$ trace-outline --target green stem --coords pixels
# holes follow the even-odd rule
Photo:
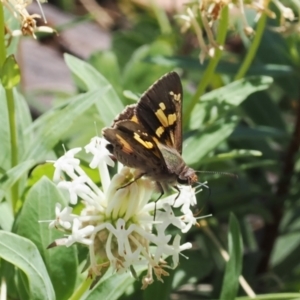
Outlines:
[[[252,43],[242,64],[239,70],[234,79],[235,80],[237,80],[243,78],[246,74],[251,65],[256,54],[262,38],[266,24],[267,17],[268,16],[264,13],[263,12],[257,24],[255,35],[253,39]]]
[[[150,1],[153,11],[156,17],[162,34],[169,34],[173,31],[172,30],[168,17],[166,13],[161,7],[157,5],[157,0],[153,0],[151,1]]]
[[[210,228],[206,221],[202,221],[200,224],[202,229],[204,232],[217,248],[220,254],[226,262],[228,262],[230,257],[229,256],[228,252],[224,249],[223,248],[221,244]],[[251,287],[242,275],[240,275],[239,278],[239,282],[241,286],[245,292],[249,297],[250,298],[256,298],[256,294],[255,293],[252,289]]]
[[[216,68],[221,58],[222,50],[216,49],[214,57],[210,59],[209,63],[204,73],[195,93],[188,106],[185,112],[185,125],[188,123],[192,112],[195,106],[198,102],[200,97],[202,96],[211,80],[214,74]],[[224,45],[227,33],[228,24],[229,20],[228,8],[226,5],[222,10],[221,17],[219,22],[217,38],[216,40],[219,45],[222,46]]]
[[[9,122],[10,139],[11,153],[11,168],[15,167],[18,163],[18,157],[17,136],[17,129],[16,120],[15,103],[13,93],[13,89],[5,88],[7,106]],[[0,67],[2,67],[6,59],[5,35],[4,13],[2,4],[0,2]],[[18,199],[18,181],[11,187],[11,194],[12,208],[14,213],[16,213],[16,207]]]
[[[8,112],[9,118],[10,136],[11,152],[11,168],[15,167],[18,163],[18,151],[17,136],[17,132],[16,115],[14,98],[12,89],[5,89]],[[11,191],[11,195],[13,212],[16,213],[17,208],[18,194],[18,182],[17,182],[12,186]]]
[[[5,37],[5,30],[4,17],[4,13],[2,4],[0,1],[0,66],[1,68],[6,58]]]
[[[93,280],[89,276],[87,279],[82,282],[82,283],[73,294],[69,299],[70,300],[80,300],[85,292],[88,290]]]

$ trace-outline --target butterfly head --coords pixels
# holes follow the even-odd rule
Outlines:
[[[185,167],[182,171],[178,176],[177,179],[178,184],[191,185],[197,182],[198,182],[198,178],[196,174],[195,170],[187,166],[185,166]]]

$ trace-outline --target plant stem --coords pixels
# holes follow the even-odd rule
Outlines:
[[[253,39],[252,43],[242,64],[234,79],[235,80],[237,80],[243,78],[246,74],[251,65],[256,54],[262,38],[266,24],[267,17],[266,13],[262,13],[262,14],[257,24],[255,35]]]
[[[10,135],[11,139],[11,166],[13,167],[17,165],[18,164],[18,160],[17,141],[17,134],[16,121],[16,117],[14,101],[13,90],[11,89],[5,89],[6,93],[7,106],[9,114],[9,125],[11,133]]]
[[[80,300],[85,292],[88,290],[91,284],[93,279],[89,277],[88,278],[81,283],[81,284],[69,299],[70,300]]]
[[[167,15],[165,11],[157,4],[157,0],[151,0],[150,3],[154,13],[157,19],[158,25],[159,23],[160,30],[162,34],[170,34],[172,31],[172,29]]]
[[[7,106],[9,122],[10,141],[11,155],[11,168],[15,167],[18,163],[18,157],[17,136],[17,128],[16,121],[15,104],[14,99],[13,90],[9,88],[5,88]],[[4,13],[2,4],[0,2],[0,66],[1,68],[6,59],[5,35]],[[18,199],[18,181],[11,187],[11,194],[12,208],[14,215],[16,212],[16,207]]]
[[[12,89],[5,89],[9,120],[10,135],[11,155],[11,168],[15,167],[18,163],[18,153],[17,136],[17,132],[16,115],[14,98],[13,91]],[[11,192],[12,206],[14,214],[16,213],[18,197],[18,181],[11,187]]]
[[[186,110],[185,125],[188,123],[192,112],[196,104],[198,103],[199,99],[205,91],[213,76],[216,68],[221,58],[222,53],[222,49],[216,49],[214,57],[210,59],[209,63],[204,73],[195,93],[188,106]],[[217,38],[216,39],[218,45],[223,46],[226,38],[229,19],[228,8],[226,5],[222,10],[221,17],[219,22]]]
[[[4,15],[3,7],[1,1],[0,4],[0,66],[1,68],[6,58],[5,37],[4,32],[5,32]]]
[[[296,163],[300,147],[300,105],[298,104],[296,112],[296,118],[294,124],[294,131],[289,144],[285,152],[285,158],[282,164],[282,168],[279,183],[278,181],[277,190],[275,196],[270,200],[271,206],[269,209],[271,213],[272,217],[272,222],[266,224],[264,230],[264,238],[262,241],[261,248],[264,252],[260,264],[258,268],[258,274],[264,274],[268,269],[270,260],[273,249],[274,251],[274,246],[279,234],[279,228],[281,221],[283,217],[285,201],[288,197],[290,191],[290,187],[292,178],[295,173]]]
[[[211,241],[215,244],[224,260],[227,262],[228,262],[230,257],[229,256],[228,252],[224,249],[222,248],[221,244],[218,240],[214,234],[210,229],[206,221],[201,221],[201,227],[206,235],[211,239]],[[255,293],[242,275],[240,275],[239,278],[239,282],[241,286],[245,292],[249,297],[250,298],[256,298],[256,294]]]

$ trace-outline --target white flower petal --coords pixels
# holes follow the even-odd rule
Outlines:
[[[106,146],[108,143],[105,139],[98,137],[94,137],[86,147],[85,145],[85,149],[87,153],[91,153],[94,156],[90,164],[90,166],[92,169],[97,167],[103,162],[112,167],[114,166],[114,162],[111,158],[110,156],[111,156],[110,152],[107,150]]]
[[[78,218],[75,218],[73,222],[72,231],[72,235],[68,236],[68,239],[66,245],[68,247],[72,245],[72,244],[76,242],[88,245],[90,245],[94,242],[90,239],[86,238],[86,237],[91,235],[92,234],[94,230],[94,226],[90,225],[89,225],[85,227],[81,228],[81,223]]]
[[[75,177],[76,179],[76,175],[74,171],[74,168],[79,165],[80,162],[79,159],[74,158],[74,155],[81,151],[81,148],[75,148],[66,152],[64,155],[54,162],[55,171],[54,174],[54,179],[53,177],[54,182],[58,182],[62,176],[62,172],[66,172],[71,178]]]

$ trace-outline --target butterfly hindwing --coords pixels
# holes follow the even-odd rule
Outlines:
[[[130,120],[136,122],[137,122],[137,119],[135,114],[136,104],[131,104],[133,105],[128,105],[113,121],[112,127],[114,127],[119,121]]]
[[[121,120],[115,123],[114,128],[107,128],[103,131],[105,139],[111,144],[113,148],[112,151],[118,160],[125,165],[133,168],[142,169],[147,166],[152,165],[153,168],[161,167],[162,163],[162,157],[160,151],[157,146],[152,137],[148,135],[143,127],[139,124],[133,121],[129,120]]]
[[[140,123],[145,127],[146,131],[158,139],[163,144],[176,149],[181,155],[182,149],[182,126],[181,122],[182,106],[182,99],[183,95],[181,82],[178,74],[174,72],[170,72],[161,78],[150,87],[142,96],[135,109],[136,115]]]

